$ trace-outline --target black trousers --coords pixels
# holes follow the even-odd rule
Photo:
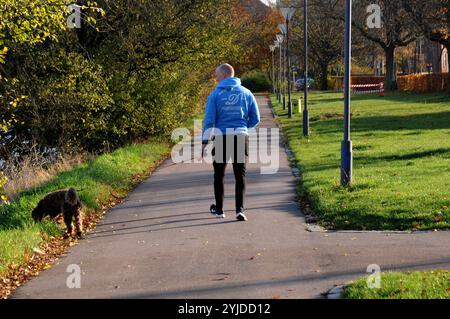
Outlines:
[[[214,189],[217,211],[222,213],[223,209],[224,195],[224,179],[227,162],[231,159],[235,180],[235,202],[236,212],[242,212],[244,209],[244,201],[246,186],[246,165],[248,153],[248,136],[244,135],[225,135],[223,136],[215,136],[213,140],[214,146],[212,151],[214,172]]]

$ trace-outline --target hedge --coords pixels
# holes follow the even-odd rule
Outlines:
[[[398,77],[397,83],[399,91],[410,92],[423,93],[427,92],[450,91],[450,84],[449,77],[448,73],[432,73],[430,74],[414,74],[403,76]]]

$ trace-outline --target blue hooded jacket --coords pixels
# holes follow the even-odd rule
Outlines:
[[[232,77],[221,81],[216,88],[207,99],[202,138],[202,143],[206,144],[210,137],[210,129],[214,128],[214,134],[218,134],[217,128],[223,136],[227,133],[227,129],[234,130],[233,135],[240,134],[244,134],[248,135],[248,130],[256,126],[260,121],[260,115],[257,103],[255,97],[249,90],[242,86],[239,78]]]

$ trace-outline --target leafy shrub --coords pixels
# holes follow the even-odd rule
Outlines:
[[[0,172],[0,205],[4,202],[8,201],[7,200],[6,196],[4,194],[4,188],[3,188],[7,181],[6,176],[5,178],[2,172]]]
[[[17,86],[11,89],[16,92],[9,94],[21,94],[28,97],[21,100],[16,112],[17,124],[13,125],[16,133],[22,140],[33,140],[43,146],[64,146],[68,148],[78,147],[88,150],[96,150],[104,148],[103,144],[110,132],[108,111],[112,104],[112,100],[101,67],[88,60],[80,53],[72,52],[67,53],[64,49],[52,46],[48,49],[42,49],[35,53],[24,58],[26,71],[22,73]]]
[[[248,89],[253,92],[264,92],[271,91],[272,87],[271,81],[270,80],[268,76],[265,72],[259,71],[255,70],[257,71],[251,71],[243,75],[241,79],[242,81],[242,85]]]

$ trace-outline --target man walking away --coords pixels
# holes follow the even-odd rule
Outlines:
[[[210,212],[219,218],[226,218],[223,211],[224,191],[224,179],[227,162],[231,159],[235,178],[235,197],[236,219],[240,221],[248,220],[244,213],[244,201],[246,186],[246,164],[248,153],[248,130],[255,127],[260,121],[260,115],[256,99],[250,91],[242,86],[239,78],[234,77],[235,72],[232,66],[228,64],[222,64],[216,70],[217,86],[207,99],[202,142],[202,154],[210,138],[213,143],[214,191],[216,203],[210,206]]]

